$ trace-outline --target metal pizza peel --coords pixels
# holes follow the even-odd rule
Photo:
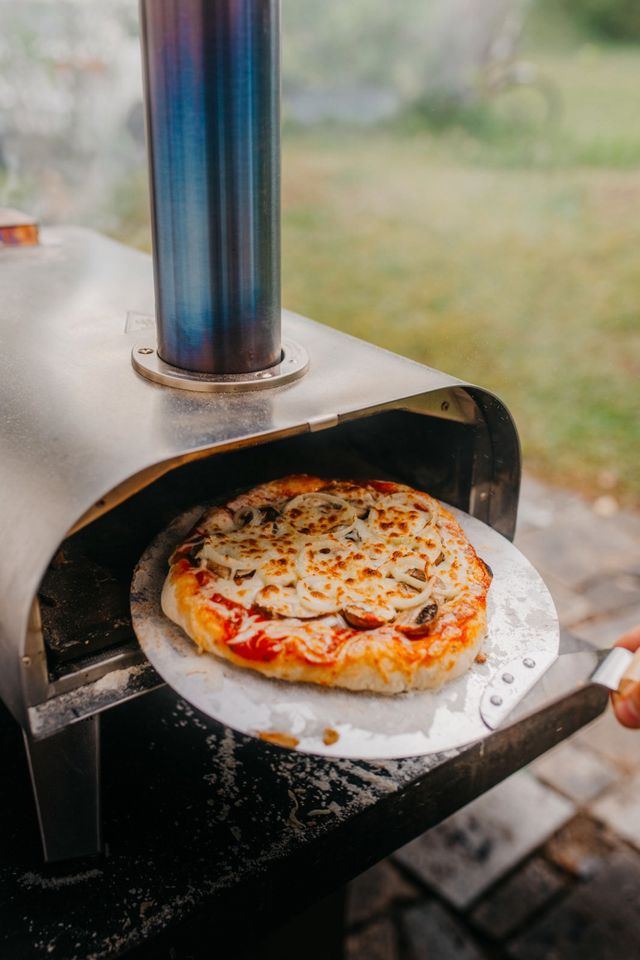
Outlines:
[[[286,683],[236,666],[213,655],[202,654],[184,632],[161,612],[160,595],[168,569],[168,558],[196,523],[205,508],[202,504],[177,517],[147,548],[134,572],[131,593],[132,622],[143,651],[160,676],[187,701],[208,716],[244,734],[259,736],[312,754],[355,759],[391,759],[442,752],[480,740],[504,720],[558,658],[559,626],[554,603],[540,575],[511,542],[476,518],[449,506],[481,558],[489,564],[494,574],[487,605],[488,631],[479,657],[465,674],[436,691],[416,691],[392,696],[327,688],[307,683]],[[508,708],[499,715],[494,711],[505,703]]]

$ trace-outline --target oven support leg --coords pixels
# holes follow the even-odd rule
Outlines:
[[[25,732],[24,737],[45,859],[47,862],[99,854],[101,847],[99,719],[97,715],[76,723],[44,740],[34,741]]]
[[[300,960],[302,943],[305,960],[344,960],[345,922],[347,887],[342,886],[292,919],[289,923],[272,933],[251,956],[251,960]]]

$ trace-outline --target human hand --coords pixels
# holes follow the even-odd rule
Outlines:
[[[640,729],[640,677],[629,681],[623,681],[621,692],[612,694],[612,702],[615,715],[619,722],[626,727]],[[621,636],[614,646],[623,646],[633,652],[640,649],[640,625]]]

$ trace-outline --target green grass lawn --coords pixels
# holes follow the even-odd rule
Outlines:
[[[283,253],[285,305],[341,329],[493,389],[507,402],[519,425],[529,466],[553,480],[594,492],[600,471],[616,471],[620,488],[630,500],[640,501],[639,447],[640,443],[640,172],[567,170],[558,171],[474,169],[432,163],[422,140],[400,143],[371,137],[365,141],[288,143],[285,156]]]
[[[496,102],[478,130],[467,122],[436,133],[317,131],[285,138],[283,198],[284,305],[321,321],[495,390],[513,411],[523,440],[526,465],[547,479],[593,494],[610,485],[623,502],[640,505],[640,51],[597,51],[589,49],[537,62],[559,91],[563,111],[555,125],[532,120],[524,130],[511,124],[507,115],[515,103]]]
[[[409,116],[385,131],[325,129],[285,135],[283,159],[283,273],[285,306],[496,391],[513,411],[523,440],[526,466],[547,479],[594,495],[606,488],[627,504],[640,506],[640,49],[573,45],[570,49],[529,56],[558,100],[559,112],[553,123],[544,119],[544,101],[535,89],[506,93],[484,108],[435,130]],[[118,200],[121,239],[149,246],[144,178],[138,177],[124,185]]]

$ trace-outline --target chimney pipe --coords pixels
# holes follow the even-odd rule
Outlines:
[[[281,361],[280,298],[280,127],[279,0],[140,0],[147,136],[149,159],[154,268],[159,358],[174,367],[206,374],[240,374],[268,368]]]

